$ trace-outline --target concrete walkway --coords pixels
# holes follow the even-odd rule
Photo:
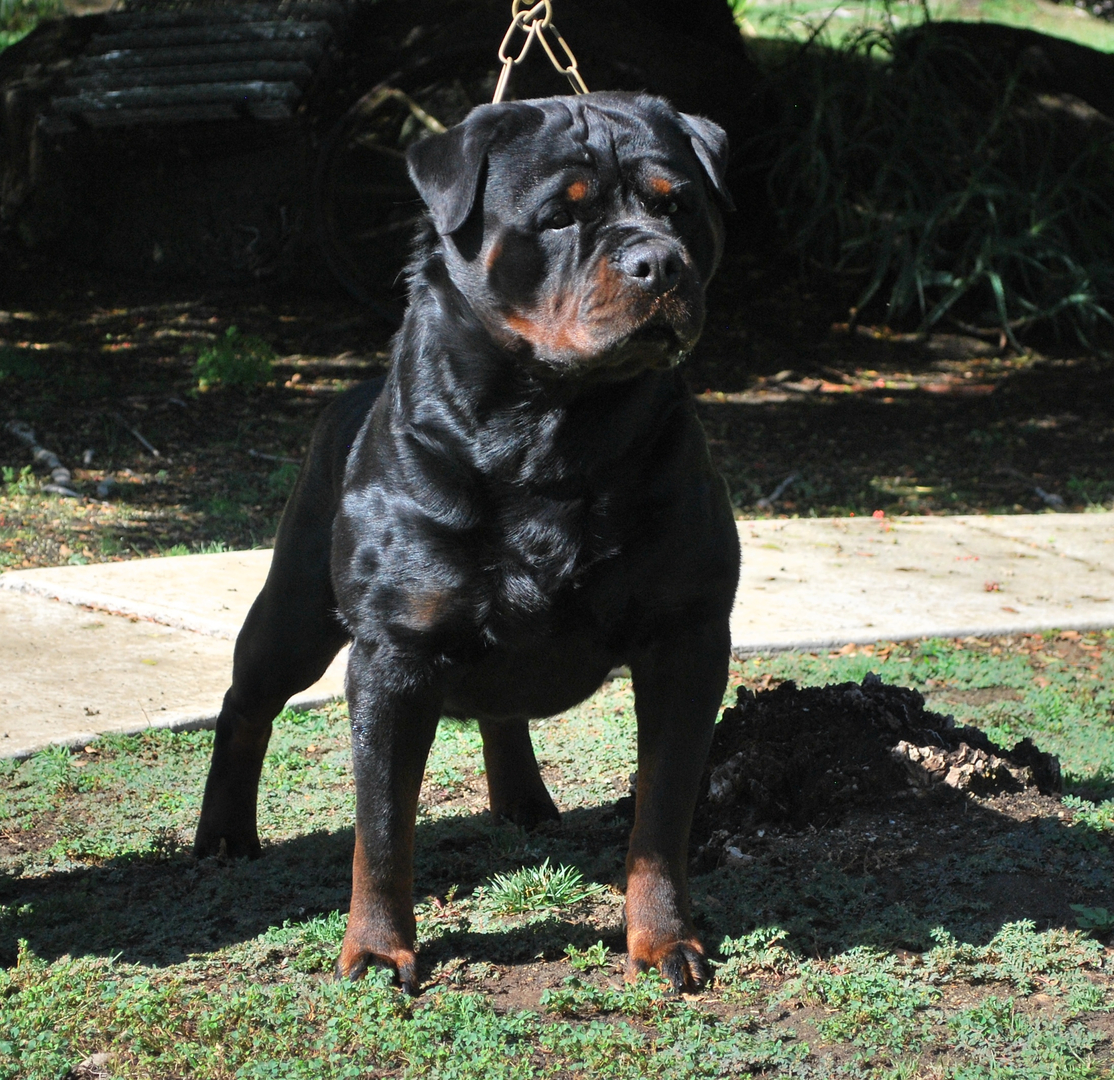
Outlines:
[[[1114,517],[1106,514],[739,521],[743,553],[742,576],[732,619],[732,644],[737,654],[791,648],[813,649],[884,640],[997,634],[1053,628],[1086,630],[1114,627]],[[104,731],[133,732],[152,725],[181,729],[211,725],[229,680],[234,636],[268,571],[269,550],[10,572],[0,575],[0,757],[21,756],[50,743],[83,744]],[[338,697],[343,691],[343,652],[321,681],[293,702],[302,706]]]

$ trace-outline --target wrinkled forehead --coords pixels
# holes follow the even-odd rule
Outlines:
[[[490,152],[489,184],[519,203],[541,193],[568,176],[586,172],[595,176],[603,188],[628,183],[645,173],[680,173],[689,178],[701,169],[684,135],[669,115],[623,107],[584,103],[575,98],[546,103],[544,123],[530,132],[519,134]]]

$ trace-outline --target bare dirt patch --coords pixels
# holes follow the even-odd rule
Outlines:
[[[1060,790],[1060,763],[1025,739],[1010,750],[995,745],[977,728],[956,726],[954,718],[925,710],[923,696],[915,690],[888,685],[871,673],[861,682],[800,689],[791,681],[757,693],[744,686],[739,689],[736,706],[727,710],[716,730],[694,835],[703,843],[706,857],[719,845],[724,853],[733,847],[731,836],[765,822],[785,822],[797,827],[836,825],[850,809],[878,808],[921,791],[947,790],[986,796],[1036,789],[1047,796]]]

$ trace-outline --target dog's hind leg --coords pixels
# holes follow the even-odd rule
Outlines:
[[[532,745],[527,720],[480,721],[479,726],[482,738],[491,812],[494,818],[506,820],[529,829],[546,820],[560,820],[560,815],[542,779]]]
[[[332,529],[348,450],[381,386],[379,382],[360,385],[339,398],[321,419],[297,484],[280,521],[272,563],[265,585],[253,605],[235,644],[232,683],[217,721],[212,760],[195,841],[197,856],[219,853],[222,843],[228,855],[258,856],[260,849],[256,820],[257,786],[274,719],[289,698],[318,680],[349,637],[337,616],[330,574]]]
[[[333,598],[326,565],[310,574],[302,565],[289,570],[290,559],[280,559],[278,548],[269,579],[253,605],[235,646],[232,686],[226,693],[216,727],[212,760],[195,841],[197,856],[219,853],[222,843],[228,855],[256,857],[260,852],[256,815],[258,783],[274,719],[290,697],[313,684],[323,673],[348,637],[330,607]]]

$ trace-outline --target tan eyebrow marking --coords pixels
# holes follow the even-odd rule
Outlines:
[[[648,186],[657,194],[661,196],[666,196],[671,194],[673,190],[673,183],[664,177],[654,176],[648,179]]]
[[[569,199],[574,202],[582,201],[588,193],[588,185],[586,181],[579,179],[571,183],[566,190],[566,194]]]

